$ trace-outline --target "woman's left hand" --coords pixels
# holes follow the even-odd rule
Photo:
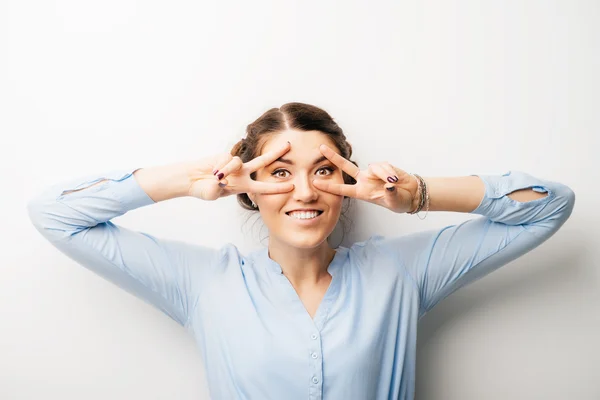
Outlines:
[[[408,173],[385,162],[369,164],[368,168],[362,171],[355,165],[341,156],[326,145],[321,145],[320,150],[322,154],[340,169],[356,179],[357,183],[353,185],[332,183],[326,180],[316,179],[312,182],[317,189],[334,194],[356,198],[385,207],[397,213],[405,213],[417,208],[414,203],[418,188],[418,183],[415,177]]]

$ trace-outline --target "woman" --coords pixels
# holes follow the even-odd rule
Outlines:
[[[445,178],[421,178],[387,163],[374,163],[362,170],[351,160],[352,149],[339,125],[325,111],[307,104],[291,103],[268,111],[247,127],[247,137],[238,142],[230,153],[194,162],[101,174],[54,186],[30,202],[28,209],[35,227],[57,248],[76,261],[165,312],[194,335],[204,359],[212,399],[411,399],[414,394],[417,321],[450,293],[530,251],[554,234],[571,214],[576,196],[568,186],[515,171],[499,176],[476,176]],[[259,214],[269,230],[269,246],[244,256],[232,243],[216,249],[158,238],[115,225],[110,220],[133,209],[180,196],[211,200],[235,194],[242,207]],[[426,211],[455,211],[482,215],[464,223],[398,237],[371,236],[369,240],[346,247],[331,248],[327,240],[339,220],[344,201],[353,198],[368,201],[400,214]]]

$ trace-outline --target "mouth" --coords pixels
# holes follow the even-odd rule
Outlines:
[[[296,211],[286,212],[286,216],[287,215],[295,221],[300,222],[305,222],[314,221],[318,219],[323,213],[323,211],[321,210],[314,210],[312,211]]]

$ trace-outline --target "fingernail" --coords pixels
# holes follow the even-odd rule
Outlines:
[[[219,173],[217,176],[217,177],[219,180],[223,179],[224,175],[224,173]]]
[[[221,183],[221,181],[218,185],[222,188],[226,186],[226,184],[225,183]]]
[[[395,174],[394,178],[395,182],[398,182],[399,179]]]
[[[393,187],[389,187],[385,188],[389,191],[392,192],[395,190],[395,187],[391,186]]]
[[[387,180],[388,182],[393,183],[397,182],[397,178],[395,181],[393,177],[389,176],[388,175]]]
[[[218,171],[218,169],[214,169],[216,170],[213,170],[212,174],[213,172],[213,175],[216,175]]]

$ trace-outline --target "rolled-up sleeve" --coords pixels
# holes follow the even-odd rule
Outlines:
[[[78,263],[160,310],[184,327],[188,323],[191,311],[195,306],[201,286],[221,257],[221,250],[191,244],[179,241],[158,238],[147,233],[136,231],[114,224],[111,220],[131,210],[155,203],[138,184],[133,174],[138,169],[113,171],[108,173],[89,176],[52,186],[29,201],[27,208],[30,219],[35,227],[53,246]]]
[[[374,238],[379,247],[396,254],[398,263],[414,281],[419,292],[421,317],[440,301],[458,289],[486,275],[537,247],[559,230],[572,213],[575,201],[575,194],[569,187],[561,183],[540,179],[520,171],[510,171],[503,175],[478,175],[485,183],[485,194],[479,206],[470,213],[482,216],[457,224],[398,237],[385,238],[381,237]],[[526,202],[520,202],[512,199],[506,195],[521,189],[528,189],[547,194],[545,197]]]

